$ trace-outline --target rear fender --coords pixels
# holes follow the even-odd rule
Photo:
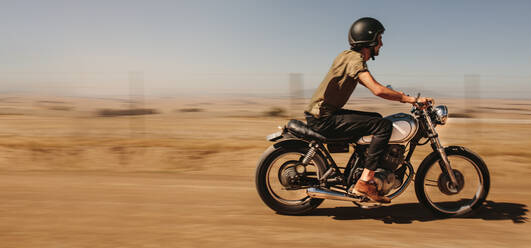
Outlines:
[[[311,144],[308,142],[303,140],[297,139],[284,139],[272,145],[276,148],[285,147],[285,148],[302,147],[307,147]]]
[[[284,139],[272,145],[273,149],[287,148],[306,147],[310,146],[310,143],[304,140],[298,139]],[[316,155],[321,157],[322,159],[325,163],[327,168],[331,167],[330,166],[328,159],[324,154],[320,147],[316,151]]]

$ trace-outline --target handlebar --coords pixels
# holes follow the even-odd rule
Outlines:
[[[422,103],[418,102],[412,104],[415,105],[420,108],[425,107],[429,107],[433,106],[433,102],[431,101],[427,101],[426,103]]]
[[[418,98],[419,99],[421,94],[419,93],[418,93],[415,99],[415,103],[412,103],[413,107],[412,112],[415,112],[417,110],[421,110],[431,108],[433,105],[433,100],[427,101],[426,103],[422,103],[418,102]]]

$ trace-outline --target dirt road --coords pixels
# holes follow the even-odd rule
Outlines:
[[[486,207],[476,215],[468,218],[446,219],[436,219],[416,202],[412,186],[404,195],[390,206],[372,210],[362,210],[347,202],[327,201],[309,216],[284,216],[275,214],[262,203],[256,194],[252,177],[225,177],[178,173],[115,173],[93,172],[7,172],[0,175],[0,247],[6,247],[181,247],[423,247],[527,247],[531,241],[531,226],[528,222],[528,207],[531,202],[531,192],[513,192],[502,185],[494,186]]]
[[[131,104],[115,99],[50,99],[43,97],[5,97],[0,106],[0,248],[155,247],[322,247],[531,247],[531,234],[528,209],[531,204],[531,163],[529,115],[531,111],[531,101],[481,100],[481,108],[488,111],[470,113],[465,110],[462,99],[440,100],[441,104],[450,104],[451,113],[470,118],[451,119],[447,125],[438,129],[443,144],[465,146],[480,154],[487,164],[491,173],[491,190],[486,207],[474,217],[438,220],[418,204],[412,186],[389,206],[373,210],[361,210],[349,202],[327,201],[308,216],[279,216],[263,204],[255,191],[253,174],[257,160],[270,143],[263,138],[276,130],[276,126],[285,124],[290,117],[264,115],[264,111],[276,106],[289,106],[287,99],[191,99],[162,99],[149,101],[149,107],[157,110],[160,115],[100,117],[97,109],[123,109]],[[408,111],[408,107],[367,99],[355,99],[349,108],[375,111],[387,114]],[[412,159],[415,168],[431,150],[426,146],[417,148]],[[350,154],[333,154],[338,165],[345,165]],[[302,113],[302,105],[292,113]]]

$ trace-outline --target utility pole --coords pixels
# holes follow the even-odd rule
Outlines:
[[[300,111],[299,105],[301,105],[303,98],[303,74],[301,73],[290,73],[289,75],[290,93],[290,115],[293,119],[296,115],[297,111]]]

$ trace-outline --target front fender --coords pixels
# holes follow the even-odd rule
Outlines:
[[[465,147],[459,146],[447,146],[449,147],[445,147],[445,152],[447,155],[450,154],[456,154],[463,153],[468,154],[474,159],[478,160],[478,162],[485,164],[485,163],[481,158],[481,157],[469,149]],[[433,151],[423,159],[423,160],[416,171],[420,171],[425,167],[429,166],[433,163],[440,159],[440,155],[438,151]],[[439,165],[442,167],[441,170],[446,171],[446,167],[445,169],[443,165]]]

